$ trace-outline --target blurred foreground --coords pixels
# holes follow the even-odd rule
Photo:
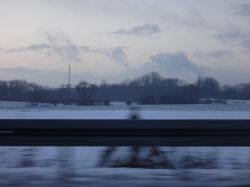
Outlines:
[[[242,147],[0,147],[0,186],[84,186],[167,186],[250,186],[250,148]]]

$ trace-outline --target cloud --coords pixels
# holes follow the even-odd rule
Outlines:
[[[88,46],[81,46],[80,45],[79,50],[86,52],[91,52],[91,48]]]
[[[250,37],[250,31],[244,32],[238,30],[238,31],[221,32],[216,35],[215,38],[216,39],[224,43],[231,43],[244,40],[248,40]]]
[[[227,58],[234,57],[234,54],[236,54],[235,52],[226,50],[216,50],[218,51],[213,51],[207,54],[206,55],[201,52],[197,52],[193,53],[194,56],[199,59],[204,58],[210,58],[208,57],[217,58]]]
[[[231,15],[239,16],[243,16],[246,17],[250,16],[250,4],[243,4],[239,5],[234,5],[235,10],[236,9]]]
[[[51,53],[60,56],[63,60],[71,62],[76,62],[74,63],[82,62],[81,55],[80,57],[80,52],[77,46],[73,44],[72,43],[70,39],[69,39],[67,35],[60,33],[61,34],[55,33],[57,34],[52,35],[48,32],[45,32],[46,36],[47,36],[47,40],[51,43],[53,47]]]
[[[231,43],[238,42],[238,45],[244,48],[245,49],[250,50],[250,31],[246,32],[237,31],[234,31],[230,32],[220,32],[216,37],[215,35],[215,39],[216,39],[224,43]]]
[[[197,58],[205,58],[205,57],[202,52],[196,52],[192,54]]]
[[[167,10],[162,6],[157,5],[153,4],[155,5],[146,9],[142,11],[144,11],[141,16],[141,17],[145,19],[146,18],[148,19],[153,18],[158,21],[163,23],[172,25],[172,28],[189,28],[197,30],[197,29],[204,30],[210,29],[214,29],[218,28],[218,25],[217,25],[213,22],[207,19],[202,12],[194,8],[191,8],[187,10],[185,14],[176,13],[172,11],[171,12]],[[137,15],[141,13],[140,12],[136,12],[133,14]],[[166,3],[165,6],[169,6],[167,1],[163,2]]]
[[[121,48],[117,47],[118,48],[113,49],[109,55],[110,58],[117,62],[121,62],[125,65],[127,65],[127,57],[126,55]]]
[[[47,85],[51,87],[57,87],[57,88],[62,84],[68,84],[68,71],[52,70],[49,71],[45,70],[35,69],[31,69],[20,67],[17,67],[13,68],[0,68],[0,80],[5,80],[22,79],[35,83],[42,85]],[[98,77],[92,74],[87,72],[77,73],[72,72],[71,75],[71,81],[72,85],[78,84],[77,83],[81,80],[87,80],[92,83],[101,83],[101,81],[103,77]]]
[[[51,45],[43,43],[37,45],[35,44],[31,45],[26,48],[26,50],[36,50],[34,51],[41,50],[50,49],[51,47]]]
[[[4,49],[0,49],[2,52],[9,53],[17,52],[28,51],[40,51],[50,49],[53,47],[49,44],[43,43],[39,44],[34,44],[26,47],[14,48],[9,49],[5,50]]]
[[[117,4],[110,0],[110,3],[105,2],[105,6],[99,6],[105,14],[107,13],[117,17],[121,16],[130,18],[135,19],[144,20],[148,20],[148,22],[152,20],[156,20],[165,24],[170,24],[174,26],[174,27],[179,26],[182,28],[184,27],[189,28],[200,29],[204,30],[205,29],[213,29],[217,26],[212,22],[205,18],[203,13],[194,8],[190,8],[185,14],[180,14],[178,10],[176,14],[173,9],[168,9],[170,6],[168,1],[150,1],[145,1],[131,1],[125,1],[126,3],[121,4],[118,0]],[[191,4],[184,2],[184,7],[186,8]],[[121,30],[122,33],[126,33],[125,30]],[[175,4],[181,5],[179,2]]]
[[[223,50],[219,50],[217,51],[213,51],[207,54],[209,55],[206,56],[216,58],[233,57],[235,53],[236,52],[231,51]]]
[[[231,31],[229,32],[220,32],[216,37],[215,35],[215,39],[219,40],[220,41],[225,43],[230,42],[234,42],[242,38],[242,32],[240,31]]]
[[[72,44],[71,40],[67,37],[67,35],[60,33],[53,34],[53,35],[48,32],[45,32],[47,41],[51,44],[46,43],[34,44],[24,47],[15,48],[7,49],[1,49],[2,52],[9,53],[17,52],[30,51],[42,51],[46,50],[48,55],[56,55],[61,57],[64,61],[71,62],[82,62],[80,54],[81,50],[82,51],[86,52],[90,50],[87,46],[83,46],[79,47],[73,44]]]
[[[202,66],[198,65],[191,61],[189,59],[184,53],[179,52],[175,53],[158,53],[149,57],[150,61],[139,68],[128,68],[126,75],[133,77],[137,77],[146,73],[150,72],[155,71],[159,72],[162,76],[166,77],[170,77],[182,79],[190,83],[191,83],[197,80],[198,75],[211,77],[216,78],[221,84],[225,84],[224,83],[225,78],[227,78],[229,84],[235,84],[244,82],[248,83],[250,79],[250,72],[243,72],[231,70],[225,70],[221,68],[214,68],[207,66]]]
[[[67,35],[61,33],[51,34],[49,32],[45,32],[46,36],[46,38],[49,43],[33,44],[28,46],[16,48],[6,49],[0,48],[0,52],[9,53],[28,51],[43,51],[47,52],[47,55],[55,55],[60,57],[63,61],[70,62],[76,62],[74,63],[82,62],[81,54],[84,53],[88,53],[92,52],[101,54],[105,55],[112,60],[121,64],[127,67],[128,67],[127,60],[127,56],[124,51],[125,47],[105,48],[96,48],[88,46],[78,46],[72,43],[72,42]]]
[[[250,51],[250,39],[244,39],[246,40],[242,40],[241,45],[243,47]]]
[[[190,28],[201,29],[210,29],[215,27],[215,25],[211,23],[205,18],[203,17],[202,13],[194,8],[190,8],[192,9],[189,9],[188,13],[185,17],[177,14],[165,14],[164,18],[165,17],[168,20],[173,22],[181,26],[185,26]]]
[[[115,48],[110,49],[102,48],[98,48],[94,50],[94,52],[106,55],[107,57],[116,62],[118,62],[123,65],[127,67],[128,67],[127,61],[127,57],[122,48],[123,47],[117,47]]]
[[[161,33],[161,31],[159,27],[157,26],[159,25],[151,25],[148,23],[144,23],[143,25],[134,27],[129,30],[127,30],[121,29],[113,33],[113,34],[120,35],[124,35],[141,36],[149,36],[155,34]]]
[[[77,62],[82,62],[81,56],[81,52],[91,52],[91,47],[87,46],[78,46],[72,43],[72,42],[67,35],[60,33],[58,33],[52,34],[48,32],[45,32],[48,43],[33,44],[28,46],[25,46],[17,48],[6,49],[0,48],[0,52],[10,53],[28,51],[38,51],[36,52],[42,51],[46,51],[48,55],[56,55],[60,57],[63,61],[72,62],[79,63]]]
[[[223,85],[226,77],[228,84],[249,83],[250,77],[250,72],[243,72],[231,70],[225,70],[221,68],[213,68],[205,66],[200,66],[189,60],[185,54],[177,52],[179,53],[160,53],[153,55],[149,56],[149,61],[142,66],[138,68],[129,68],[123,73],[118,73],[110,75],[102,74],[97,75],[89,72],[83,73],[71,73],[71,81],[72,85],[77,84],[81,80],[87,80],[88,82],[100,84],[102,79],[104,79],[109,83],[118,83],[127,79],[132,79],[150,72],[155,71],[159,72],[163,77],[168,78],[177,78],[185,80],[189,83],[194,83],[197,79],[198,75],[212,77],[218,80]],[[33,82],[42,85],[46,85],[58,87],[62,84],[67,84],[68,70],[62,71],[49,71],[33,69],[29,69],[18,67],[16,68],[0,68],[0,80],[25,79],[29,82]]]
[[[71,40],[69,38],[66,34],[62,33],[56,33],[52,34],[47,31],[45,31],[46,36],[47,40],[55,46],[62,45],[68,45],[72,44]]]
[[[200,72],[200,70],[198,66],[190,61],[189,60],[187,56],[183,53],[181,52],[177,52],[179,53],[159,53],[155,55],[151,55],[149,58],[151,62],[156,64],[159,69],[168,71],[169,72],[178,72],[182,70],[187,71],[188,71],[199,74]]]

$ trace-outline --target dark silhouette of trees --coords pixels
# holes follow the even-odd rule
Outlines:
[[[95,93],[97,89],[97,86],[93,84],[91,84],[86,81],[80,81],[75,87],[76,92],[78,93],[81,99],[81,105],[93,105],[94,103],[92,97],[93,93]]]
[[[56,104],[61,103],[65,104],[78,103],[81,105],[94,105],[94,97],[96,102],[103,103],[108,99],[111,101],[123,101],[129,105],[133,102],[145,104],[192,104],[199,103],[199,98],[211,98],[219,100],[228,99],[241,99],[246,100],[250,99],[250,83],[241,83],[234,85],[228,85],[221,86],[217,80],[211,77],[204,77],[198,76],[197,80],[194,84],[190,84],[182,80],[174,78],[165,78],[156,72],[151,72],[141,76],[130,80],[130,78],[119,83],[109,84],[103,79],[100,85],[92,84],[86,81],[81,81],[74,87],[69,87],[68,85],[64,84],[56,88],[51,88],[47,86],[43,86],[23,80],[16,79],[7,81],[0,80],[0,100],[11,101],[23,101],[35,103],[41,102],[41,94],[43,103],[44,102]],[[79,95],[80,97],[80,103],[79,100]]]
[[[210,77],[201,77],[199,76],[196,85],[197,83],[197,85],[199,89],[199,97],[208,98],[219,98],[221,94],[221,86],[219,82],[215,79]]]
[[[141,104],[150,105],[151,105],[155,104],[155,100],[153,96],[151,95],[149,96],[147,96],[143,98]]]
[[[224,85],[222,88],[222,97],[225,99],[237,99],[238,94],[237,93],[237,89],[233,86],[228,85]]]
[[[169,96],[167,95],[162,96],[160,98],[160,102],[158,103],[163,104],[185,104],[185,98],[181,96],[177,96],[173,95]]]
[[[127,100],[126,103],[126,105],[132,105],[132,101],[131,100]]]
[[[110,106],[110,99],[106,99],[103,103],[104,106]]]
[[[4,100],[5,97],[6,99],[8,92],[8,86],[7,81],[0,81],[0,99],[3,100]]]
[[[141,77],[137,78],[137,81],[140,86],[149,87],[153,86],[155,87],[164,85],[163,84],[163,82],[164,78],[157,72],[150,72],[152,73],[148,73],[144,75]]]
[[[198,104],[199,102],[199,90],[198,86],[197,86],[193,84],[188,84],[190,85],[185,85],[181,87],[181,95],[164,95],[160,97],[159,103],[162,104]]]
[[[199,87],[194,84],[190,84],[188,85],[184,85],[182,88],[182,95],[185,101],[184,100],[185,104],[198,104],[199,102]]]
[[[182,80],[181,80],[174,78],[167,78],[169,79],[165,79],[164,82],[164,86],[166,91],[166,95],[170,96],[173,95],[177,95],[177,96],[181,95],[181,87],[187,84]]]
[[[38,90],[34,90],[36,91],[31,92],[30,99],[31,97],[31,104],[34,105],[34,103],[37,107],[39,101],[40,102],[41,102],[43,98],[42,92]]]
[[[241,83],[234,86],[234,87],[236,90],[238,94],[238,97],[242,99],[246,100],[250,99],[250,83]]]

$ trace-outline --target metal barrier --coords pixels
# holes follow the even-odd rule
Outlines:
[[[250,120],[42,120],[39,119],[35,120],[0,120],[0,146],[250,146]]]

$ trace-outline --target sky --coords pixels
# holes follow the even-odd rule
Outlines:
[[[109,83],[117,83],[126,79],[131,79],[156,70],[165,78],[179,78],[191,83],[196,82],[198,75],[216,78],[222,85],[229,84],[246,83],[250,82],[250,0],[133,0],[62,0],[58,1],[44,0],[0,0],[0,80],[24,79],[38,84],[58,87],[62,84],[68,84],[69,63],[71,67],[71,84],[75,85],[82,80],[98,84],[104,79]]]

